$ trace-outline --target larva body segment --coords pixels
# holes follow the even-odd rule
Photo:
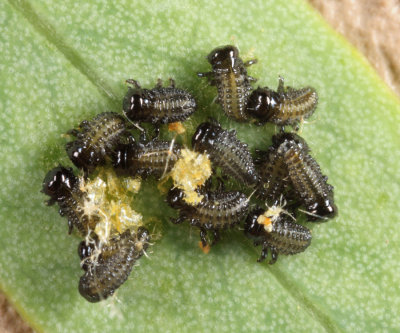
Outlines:
[[[70,131],[70,134],[76,136],[76,140],[66,143],[66,149],[67,153],[72,162],[79,168],[81,168],[88,172],[92,171],[99,165],[105,164],[107,156],[111,154],[115,146],[119,141],[122,136],[128,136],[125,120],[121,115],[111,112],[106,112],[98,115],[91,121],[83,121],[78,128]]]
[[[247,185],[256,185],[259,181],[259,176],[257,172],[251,155],[248,148],[247,144],[243,143],[237,139],[236,132],[235,130],[229,131],[222,129],[219,124],[215,124],[208,122],[206,122],[199,125],[192,138],[192,146],[195,151],[202,153],[207,153],[214,166],[219,166],[223,171],[225,173],[240,182]]]
[[[189,205],[184,200],[184,191],[176,188],[169,191],[167,200],[171,207],[179,209],[179,217],[171,220],[177,224],[187,220],[194,226],[200,228],[200,237],[204,247],[207,245],[207,230],[214,232],[214,240],[212,245],[216,243],[219,239],[219,230],[225,229],[233,226],[239,223],[247,214],[249,201],[245,194],[236,191],[228,192],[216,191],[202,192],[203,198],[198,204]]]
[[[247,114],[256,118],[263,123],[270,122],[280,126],[284,126],[289,125],[297,127],[299,122],[311,116],[314,112],[318,103],[318,95],[314,88],[310,87],[295,89],[290,87],[284,88],[282,77],[279,81],[278,91],[273,91],[267,87],[261,88],[260,87],[252,92],[248,100],[247,107]]]
[[[271,216],[267,212],[260,208],[258,208],[249,213],[245,223],[244,232],[249,238],[253,239],[256,246],[262,244],[262,250],[259,262],[264,261],[270,249],[272,258],[270,264],[275,263],[278,257],[278,254],[293,255],[304,251],[310,245],[312,237],[311,231],[307,228],[290,220],[290,217],[282,213],[276,216]]]
[[[83,261],[82,267],[86,273],[80,278],[79,285],[79,291],[82,296],[90,302],[98,302],[111,296],[127,279],[135,263],[144,253],[150,240],[149,233],[145,228],[141,227],[136,234],[131,232],[129,229],[119,236],[112,239],[99,250],[100,252],[96,254],[96,250],[86,251],[80,251],[81,258]]]
[[[123,103],[123,108],[124,112],[129,119],[133,121],[143,122],[147,122],[155,124],[161,124],[177,122],[186,120],[189,116],[195,112],[197,106],[194,98],[191,94],[184,90],[175,88],[173,79],[171,82],[171,87],[163,88],[160,80],[156,87],[150,90],[141,88],[135,80],[127,80],[127,82],[133,84],[124,98]]]
[[[166,173],[170,172],[176,161],[180,158],[181,150],[181,145],[167,141],[161,141],[154,139],[144,143],[138,143],[122,144],[118,146],[113,156],[113,164],[117,169],[124,170],[130,175],[139,174],[145,176],[152,175],[159,177]]]
[[[212,67],[212,72],[204,73],[198,73],[198,76],[203,77],[207,77],[211,80],[211,84],[217,86],[218,92],[218,102],[227,116],[238,121],[247,121],[246,106],[248,97],[252,88],[250,83],[257,80],[247,75],[246,67],[256,62],[256,60],[254,60],[244,63],[239,56],[239,52],[237,48],[231,45],[224,46],[218,47],[211,51],[207,58]]]
[[[44,179],[42,192],[50,197],[47,203],[49,205],[53,205],[56,201],[59,206],[59,212],[61,216],[66,216],[68,220],[69,233],[70,235],[74,227],[75,227],[82,236],[86,236],[88,228],[96,223],[95,217],[90,218],[84,213],[83,204],[85,194],[80,189],[80,183],[78,178],[73,173],[72,169],[68,169],[64,167],[60,166],[49,171]]]

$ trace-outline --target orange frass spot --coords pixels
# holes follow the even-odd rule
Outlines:
[[[173,123],[169,123],[168,126],[168,130],[171,132],[175,132],[180,135],[186,132],[186,130],[182,123],[180,122],[175,122]]]
[[[272,222],[271,218],[265,215],[265,213],[264,213],[257,218],[257,222],[260,224],[264,225],[264,229],[268,232],[271,232],[272,230]]]
[[[209,244],[208,244],[205,246],[204,247],[201,241],[199,241],[198,244],[200,248],[203,252],[204,254],[208,254],[209,253],[211,248]]]

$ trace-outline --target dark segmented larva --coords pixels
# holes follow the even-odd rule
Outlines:
[[[150,240],[149,233],[145,228],[141,227],[136,234],[132,234],[129,230],[126,231],[118,237],[111,239],[108,244],[103,245],[98,256],[95,256],[95,249],[91,248],[81,244],[79,248],[79,253],[83,262],[82,268],[85,270],[85,274],[80,278],[79,285],[79,291],[82,296],[90,302],[98,302],[111,296],[127,279],[135,263],[144,253]]]
[[[187,204],[184,200],[184,191],[176,188],[169,191],[167,200],[171,207],[179,209],[179,217],[176,219],[171,219],[173,223],[177,224],[187,220],[194,226],[200,228],[200,236],[203,246],[207,246],[207,230],[211,230],[214,235],[214,239],[212,245],[216,243],[219,239],[219,230],[231,227],[240,222],[247,214],[249,201],[245,194],[236,191],[230,192],[214,191],[216,192],[202,192],[203,198],[198,204],[192,205]]]
[[[260,208],[258,208],[249,213],[245,223],[244,230],[245,234],[254,241],[255,246],[262,244],[262,250],[260,258],[258,260],[259,262],[264,261],[270,249],[272,258],[270,264],[275,263],[279,254],[292,255],[304,251],[310,245],[312,237],[311,231],[307,228],[290,220],[290,217],[281,212],[278,216],[268,216],[264,210]]]
[[[207,58],[212,67],[212,72],[204,73],[198,73],[198,76],[203,77],[207,77],[210,79],[211,85],[216,85],[218,90],[218,101],[227,116],[238,121],[243,121],[247,120],[246,107],[248,97],[252,88],[250,83],[257,80],[247,75],[246,67],[256,62],[256,60],[252,60],[245,63],[242,60],[239,56],[239,52],[237,48],[231,45],[227,45],[225,46],[217,47],[209,54]]]
[[[74,226],[82,236],[86,236],[89,228],[94,226],[96,222],[96,217],[88,218],[83,209],[83,201],[86,195],[79,189],[79,180],[73,173],[72,169],[68,169],[64,167],[60,166],[49,171],[44,179],[42,192],[50,197],[47,203],[49,205],[53,205],[56,201],[60,207],[59,212],[61,216],[66,216],[68,220],[69,233],[70,235]]]
[[[280,78],[277,93],[267,87],[257,89],[253,91],[248,100],[247,107],[247,113],[263,122],[270,122],[281,126],[290,125],[297,127],[299,122],[311,116],[314,112],[317,106],[318,100],[318,95],[314,88],[310,87],[306,87],[301,89],[295,89],[290,87],[284,88],[283,78]]]
[[[323,175],[317,162],[310,156],[308,147],[304,140],[296,134],[290,133],[282,133],[273,137],[274,146],[277,147],[276,154],[282,157],[287,169],[288,178],[293,189],[308,213],[307,217],[309,221],[312,221],[331,218],[337,215],[337,208],[334,202],[333,186],[327,183],[327,177]]]
[[[174,82],[171,78],[171,87],[163,88],[160,79],[156,87],[150,90],[141,88],[137,81],[133,80],[127,80],[127,82],[132,84],[134,87],[130,88],[123,101],[123,108],[124,112],[129,119],[133,121],[148,122],[155,124],[162,124],[182,121],[186,119],[195,112],[197,106],[194,98],[191,94],[184,90],[175,88]]]
[[[251,155],[248,149],[247,144],[243,143],[237,139],[235,130],[229,131],[222,129],[220,125],[215,123],[206,122],[199,125],[192,138],[192,146],[195,151],[203,153],[207,153],[214,166],[219,166],[227,174],[233,177],[238,181],[247,185],[254,185],[259,182],[259,176],[257,172]]]
[[[140,143],[120,144],[114,152],[113,160],[113,164],[117,169],[124,170],[131,175],[139,174],[144,176],[153,175],[157,177],[169,172],[180,157],[181,147],[179,144],[166,141],[161,141],[154,139],[145,143]]]
[[[106,158],[112,151],[114,147],[122,136],[128,136],[125,120],[121,115],[111,112],[106,112],[98,115],[91,121],[83,121],[80,125],[78,129],[71,130],[69,133],[77,137],[75,141],[70,142],[66,144],[66,150],[69,157],[74,164],[79,168],[83,168],[85,171],[90,172],[94,170],[96,166],[105,164]]]

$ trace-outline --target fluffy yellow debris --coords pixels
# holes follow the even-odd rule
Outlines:
[[[80,186],[81,191],[86,193],[83,206],[85,213],[89,216],[96,215],[96,224],[92,228],[99,238],[100,243],[107,243],[109,238],[118,233],[122,233],[128,229],[136,230],[143,224],[142,215],[132,209],[133,197],[127,193],[136,193],[140,190],[141,178],[118,178],[112,169],[101,169],[97,177],[87,180],[81,179]]]
[[[206,180],[212,175],[211,163],[207,155],[205,154],[198,153],[188,149],[181,149],[181,157],[175,164],[171,171],[171,175],[175,187],[181,189],[185,192],[185,196],[184,200],[189,204],[197,204],[202,200],[203,196],[198,194],[196,190],[206,182]]]

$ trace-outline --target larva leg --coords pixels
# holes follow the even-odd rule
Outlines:
[[[127,82],[126,83],[134,86],[135,88],[140,89],[141,87],[137,81],[133,79],[129,79],[125,81]]]
[[[213,76],[213,72],[201,72],[196,74],[198,75],[197,76],[202,78],[204,77],[208,77],[206,78],[211,79]]]
[[[170,87],[172,88],[175,88],[175,80],[171,78],[169,78],[170,83]]]
[[[162,81],[159,77],[157,80],[156,88],[158,89],[162,88],[162,84],[163,86]]]
[[[246,61],[244,64],[245,67],[248,67],[258,62],[258,60],[256,59],[253,59]]]
[[[219,230],[215,229],[213,229],[213,232],[214,238],[211,245],[213,246],[214,245],[220,240],[220,235]]]
[[[200,228],[200,237],[202,244],[203,247],[206,247],[208,245],[207,236],[207,230],[203,228]]]
[[[280,76],[279,77],[278,86],[277,90],[278,94],[283,94],[284,92],[284,78]]]
[[[259,258],[257,261],[261,263],[262,262],[265,260],[268,254],[268,245],[267,243],[263,243],[263,245],[260,257]]]
[[[248,81],[251,82],[256,82],[258,79],[251,76],[247,76]]]
[[[75,137],[77,137],[80,132],[78,129],[70,129],[72,130],[68,130],[66,134],[71,135]]]
[[[271,265],[275,263],[276,262],[278,258],[278,254],[275,248],[271,248],[271,261],[270,259],[269,264],[271,264]]]

